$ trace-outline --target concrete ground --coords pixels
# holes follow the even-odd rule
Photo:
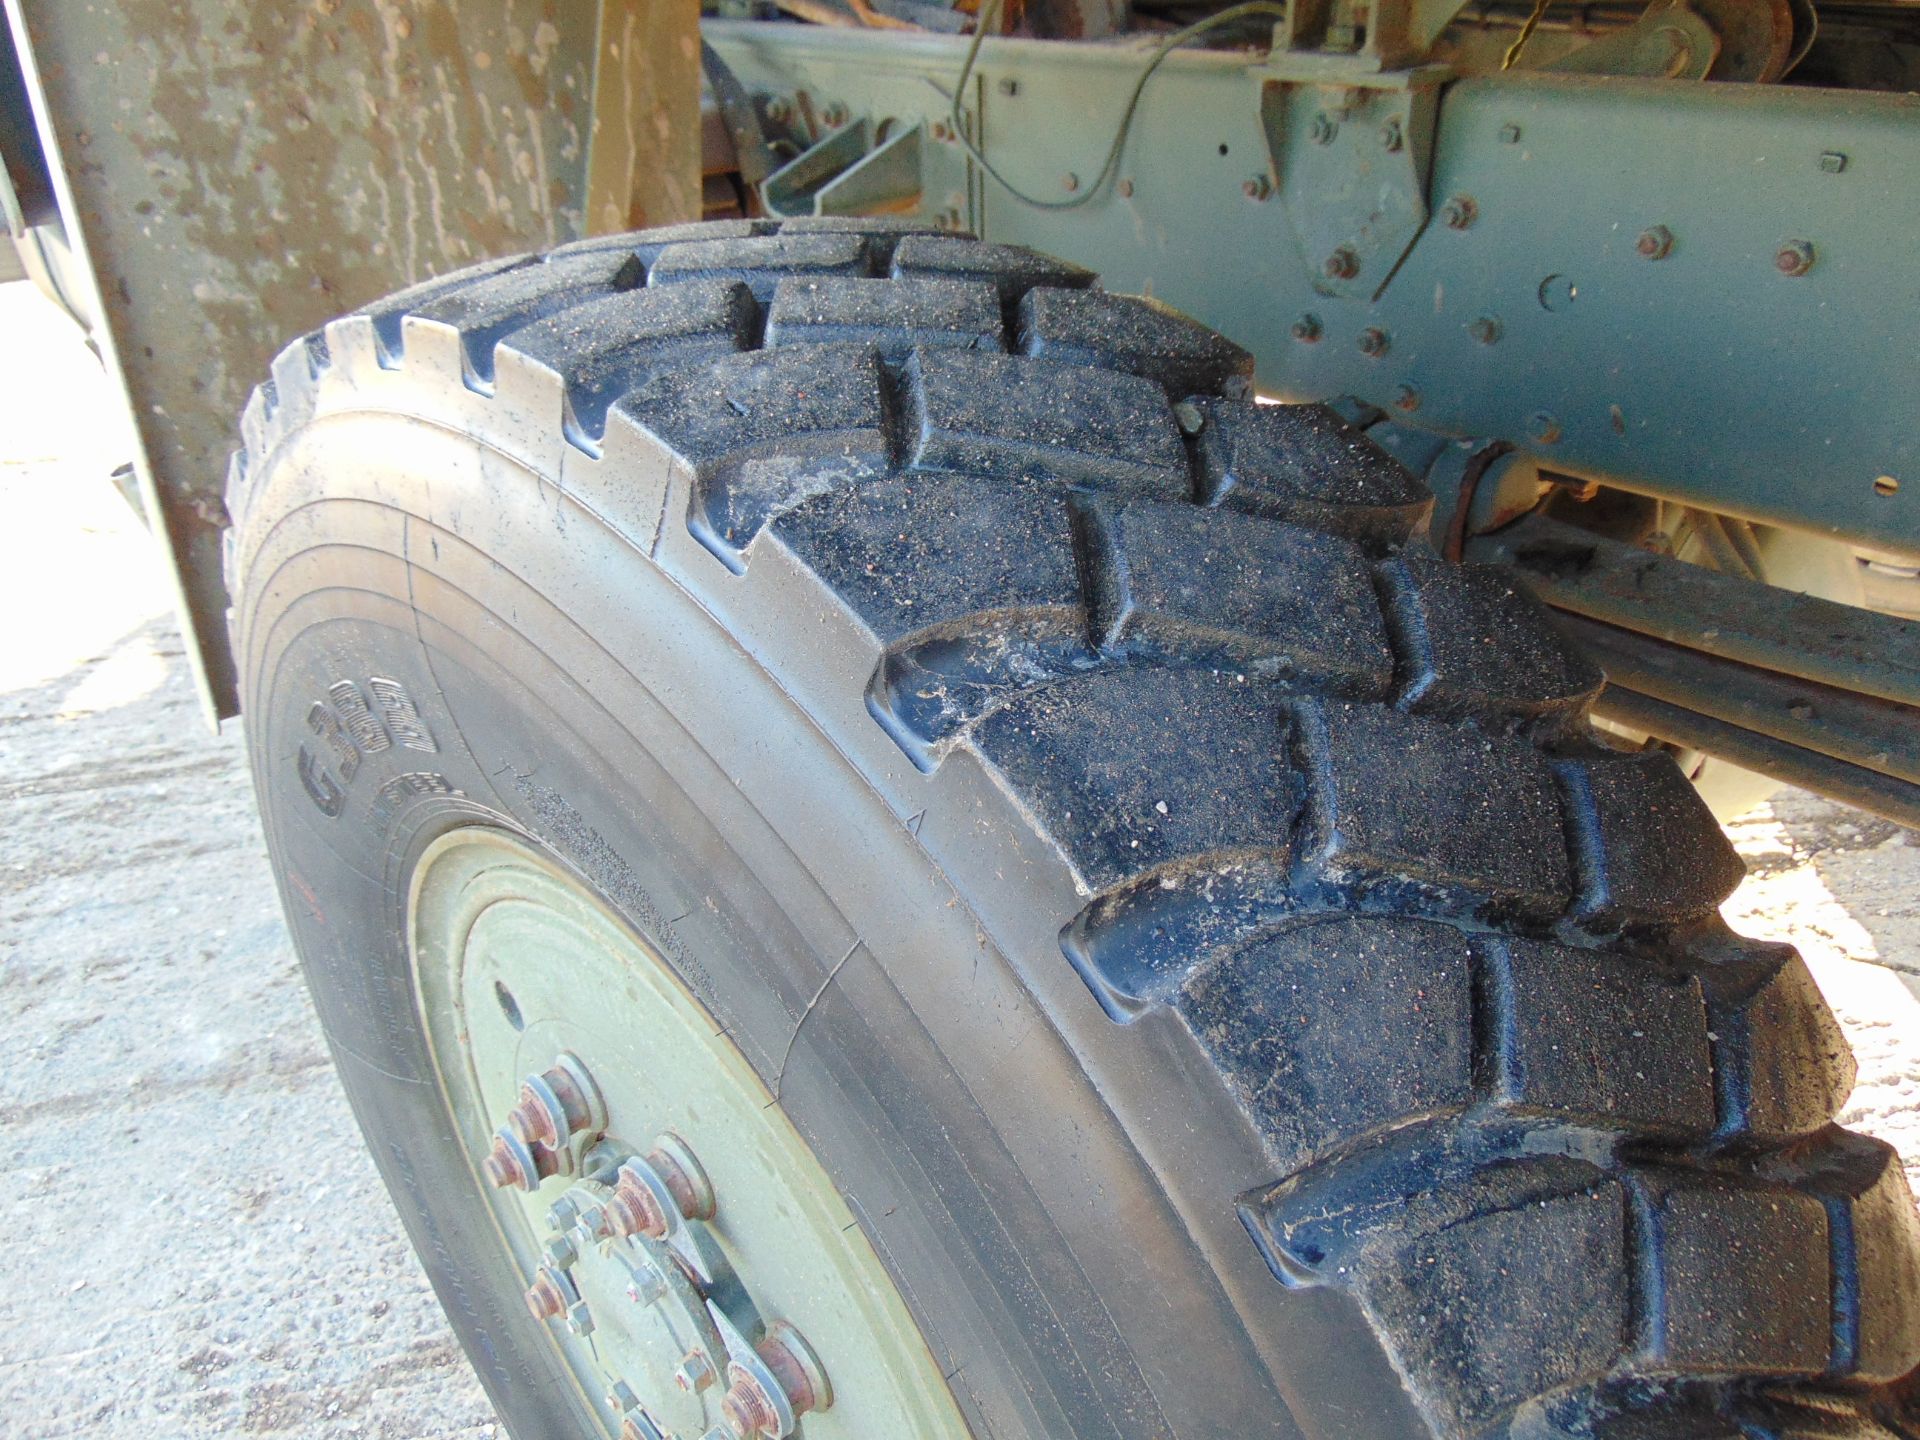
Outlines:
[[[25,284],[0,285],[0,853],[0,1105],[12,1178],[0,1195],[9,1242],[0,1260],[0,1430],[21,1440],[147,1440],[205,1436],[440,1437],[491,1435],[495,1426],[401,1234],[338,1089],[296,969],[261,845],[238,727],[210,735],[191,690],[164,574],[143,531],[104,477],[124,453],[105,382],[69,326]],[[1727,909],[1742,929],[1799,943],[1855,1042],[1862,1074],[1845,1120],[1898,1144],[1920,1184],[1920,1000],[1920,845],[1894,827],[1795,793],[1734,827],[1754,874]]]

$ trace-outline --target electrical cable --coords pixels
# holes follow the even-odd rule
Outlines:
[[[1157,46],[1134,84],[1102,166],[1092,181],[1077,193],[1064,199],[1045,199],[1025,193],[999,173],[967,133],[961,104],[985,36],[998,22],[1005,0],[986,0],[976,18],[974,34],[950,97],[952,128],[961,145],[981,170],[1017,200],[1039,209],[1064,210],[1088,204],[1114,176],[1146,84],[1171,52],[1206,32],[1244,18],[1258,15],[1284,19],[1287,6],[1265,0],[1249,0],[1207,17],[1170,34]]]

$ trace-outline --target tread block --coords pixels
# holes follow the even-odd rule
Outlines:
[[[1370,705],[1302,700],[1294,703],[1294,753],[1309,786],[1298,851],[1303,865],[1324,888],[1350,895],[1395,895],[1414,907],[1462,908],[1485,915],[1557,916],[1569,901],[1571,880],[1559,798],[1547,760],[1523,741]]]
[[[448,325],[460,332],[464,366],[471,377],[490,384],[494,373],[494,346],[502,336],[542,318],[603,295],[629,291],[644,284],[646,272],[641,260],[627,249],[568,256],[537,265],[513,268],[438,295],[411,307],[410,318]]]
[[[1817,1198],[1780,1186],[1743,1185],[1722,1177],[1661,1173],[1643,1177],[1640,1189],[1653,1241],[1649,1286],[1657,1296],[1646,1362],[1657,1368],[1727,1373],[1818,1374],[1827,1368],[1832,1340],[1827,1212]]]
[[[1883,1384],[1904,1377],[1920,1364],[1920,1222],[1898,1153],[1879,1139],[1838,1131],[1828,1133],[1809,1156],[1798,1155],[1776,1167],[1824,1202],[1833,1239],[1834,1297],[1834,1352],[1829,1374]]]
[[[1358,1291],[1439,1434],[1476,1434],[1532,1396],[1601,1378],[1627,1349],[1634,1317],[1625,1193],[1619,1182],[1571,1161],[1536,1161],[1490,1167],[1443,1195],[1421,1196],[1409,1204],[1388,1244],[1378,1244],[1358,1262]]]
[[[1706,1006],[1697,978],[1668,979],[1605,953],[1533,941],[1488,939],[1479,942],[1487,1004],[1485,1078],[1499,1103],[1513,1110],[1603,1125],[1634,1126],[1662,1134],[1704,1137],[1715,1129],[1716,1108]]]
[[[766,345],[851,342],[875,345],[890,360],[900,360],[916,345],[948,346],[999,351],[1002,347],[1002,320],[995,292],[986,284],[961,280],[790,277],[779,282],[774,292],[766,334]]]
[[[1671,757],[1662,751],[1558,761],[1569,813],[1575,816],[1575,863],[1579,886],[1578,914],[1594,921],[1675,921],[1716,911],[1744,878],[1745,866],[1699,795]]]
[[[738,354],[696,368],[663,373],[615,402],[613,409],[672,449],[694,474],[691,529],[729,568],[744,570],[744,551],[769,517],[809,496],[859,484],[885,473],[888,462],[879,358],[873,350],[857,346],[820,346]]]
[[[353,313],[372,319],[380,362],[389,367],[398,363],[403,347],[402,329],[405,316],[438,299],[486,278],[525,268],[541,266],[541,256],[527,254],[485,261],[449,274],[429,279],[385,297]]]
[[[1710,972],[1704,974],[1716,1042],[1716,1072],[1723,1122],[1762,1142],[1777,1142],[1821,1130],[1841,1108],[1852,1088],[1857,1068],[1845,1037],[1802,959],[1787,947],[1778,947],[1778,963],[1758,981],[1734,987],[1719,985]]]
[[[1605,678],[1591,660],[1561,635],[1542,605],[1499,567],[1448,563],[1425,544],[1412,544],[1383,566],[1401,641],[1403,701],[1421,712],[1452,714],[1492,711],[1519,717],[1579,709],[1597,697]]]
[[[1245,395],[1250,392],[1255,362],[1248,352],[1182,313],[1153,299],[1080,289],[1042,287],[1026,292],[1019,309],[1019,348],[1027,355],[1071,364],[1120,370],[1154,380],[1176,401],[1192,395]]]
[[[1464,935],[1450,927],[1428,922],[1385,919],[1334,919],[1302,923],[1194,972],[1178,1001],[1186,1022],[1261,1135],[1271,1159],[1283,1174],[1374,1129],[1464,1109],[1473,1103],[1471,960]]]
[[[923,346],[914,351],[905,369],[902,404],[909,462],[919,469],[953,469],[1023,481],[1051,477],[1098,488],[1180,499],[1191,493],[1186,455],[1169,403],[1156,386],[1138,378],[1028,358]]]
[[[761,304],[769,303],[781,278],[796,274],[860,276],[872,275],[873,267],[866,240],[858,233],[774,235],[734,239],[697,240],[668,245],[659,252],[648,272],[648,284],[657,285],[680,283],[690,279],[732,279],[746,283]]]
[[[1018,246],[990,244],[946,235],[914,235],[902,240],[892,255],[892,272],[896,277],[923,276],[973,280],[993,284],[1002,304],[1011,304],[1034,287],[1083,288],[1094,282],[1094,273],[1074,264]]]
[[[1199,496],[1203,503],[1264,515],[1376,546],[1396,546],[1425,527],[1435,503],[1425,484],[1325,405],[1262,405],[1204,400],[1195,402],[1204,420],[1194,442],[1198,462]]]
[[[1366,559],[1353,543],[1255,516],[1205,511],[1192,506],[1137,503],[1128,506],[1086,506],[1088,539],[1082,550],[1088,570],[1093,632],[1103,650],[1117,655],[1142,650],[1242,667],[1256,680],[1322,680],[1342,695],[1385,696],[1392,680],[1392,658]]]
[[[1270,691],[1209,670],[1135,669],[1076,676],[1022,696],[984,718],[972,731],[972,743],[1066,853],[1089,891],[1107,889],[1136,873],[1179,859],[1225,851],[1268,852],[1284,850],[1300,788],[1281,754],[1278,710]],[[1205,746],[1169,746],[1166,738],[1192,725],[1203,716],[1209,740]]]
[[[788,219],[779,223],[778,232],[784,236],[855,234],[862,237],[877,272],[884,272],[898,245],[915,236],[934,235],[957,239],[962,238],[948,235],[932,223],[915,217],[897,216],[805,216]]]
[[[603,431],[606,409],[619,394],[644,384],[656,370],[712,360],[750,346],[757,310],[745,285],[725,280],[634,290],[572,306],[508,333],[500,342],[559,373],[566,384],[569,410],[575,424],[596,437]]]

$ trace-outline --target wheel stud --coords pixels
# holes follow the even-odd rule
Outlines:
[[[504,1127],[495,1134],[491,1147],[482,1161],[482,1172],[489,1183],[496,1188],[516,1188],[531,1192],[537,1188],[542,1177],[539,1159],[519,1136]]]

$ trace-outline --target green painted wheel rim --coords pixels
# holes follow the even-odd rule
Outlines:
[[[575,1237],[565,1271],[592,1327],[582,1335],[561,1318],[547,1326],[588,1404],[616,1431],[623,1406],[637,1402],[662,1436],[696,1440],[719,1423],[724,1376],[703,1390],[683,1388],[672,1376],[690,1350],[716,1348],[716,1327],[702,1302],[707,1296],[753,1340],[759,1323],[788,1322],[806,1337],[831,1385],[832,1404],[801,1416],[795,1433],[816,1440],[870,1440],[877,1436],[962,1440],[969,1432],[894,1283],[818,1160],[743,1055],[661,957],[565,869],[505,830],[473,825],[438,838],[421,856],[409,888],[408,931],[417,1002],[444,1095],[479,1188],[489,1199],[502,1246],[528,1282],[543,1261],[556,1265],[554,1203],[598,1194],[580,1175],[546,1178],[533,1193],[489,1188],[478,1166],[527,1076],[547,1070],[562,1053],[577,1057],[604,1098],[607,1140],[581,1161],[587,1172],[610,1155],[644,1152],[662,1135],[675,1137],[697,1157],[718,1201],[712,1221],[687,1223],[712,1284],[696,1285],[650,1241]],[[635,1257],[666,1279],[661,1299],[639,1296]],[[709,1358],[724,1372],[725,1350]]]

